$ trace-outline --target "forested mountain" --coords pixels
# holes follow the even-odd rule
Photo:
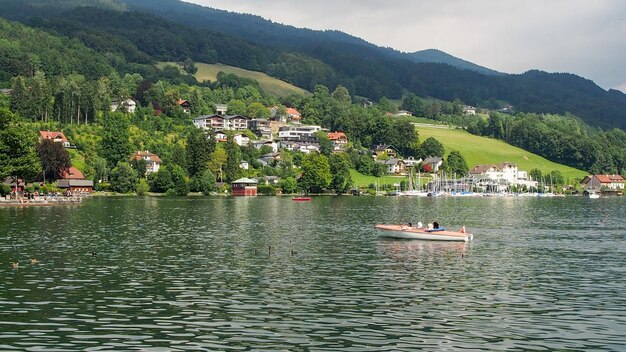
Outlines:
[[[418,56],[375,46],[362,40],[337,31],[315,31],[276,24],[253,15],[244,15],[206,8],[174,0],[98,0],[32,1],[0,0],[0,15],[22,21],[31,25],[78,39],[91,48],[108,55],[114,53],[123,57],[125,69],[136,64],[146,65],[159,60],[180,61],[186,58],[206,62],[219,62],[248,69],[261,71],[308,90],[313,90],[318,83],[331,87],[343,85],[353,94],[376,100],[382,97],[401,98],[406,92],[450,101],[458,99],[467,104],[495,108],[509,103],[518,111],[564,114],[568,112],[580,117],[591,125],[606,128],[617,127],[626,128],[626,95],[617,91],[605,91],[590,81],[570,74],[554,74],[536,71],[530,71],[520,75],[490,74],[476,73],[477,68],[433,51],[422,52],[423,60]],[[442,61],[446,63],[415,62],[420,60]],[[75,8],[91,4],[100,8]],[[55,10],[45,11],[46,4]],[[463,64],[467,70],[454,67]]]
[[[427,49],[407,54],[405,54],[415,62],[422,63],[426,62],[447,64],[454,67],[467,70],[473,71],[487,75],[502,75],[502,73],[453,56],[437,49]]]

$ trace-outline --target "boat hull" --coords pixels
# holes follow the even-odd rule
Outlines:
[[[405,239],[416,239],[423,240],[467,242],[473,240],[473,235],[469,233],[458,232],[454,231],[446,231],[448,230],[430,232],[420,228],[411,227],[400,225],[389,225],[379,224],[375,226],[382,238],[383,237]]]
[[[306,202],[311,201],[311,198],[309,197],[293,197],[292,200],[295,201],[302,202]]]

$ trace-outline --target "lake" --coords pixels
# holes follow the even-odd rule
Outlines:
[[[161,351],[212,350],[370,351],[461,350],[626,350],[626,198],[436,198],[317,196],[309,203],[292,202],[288,197],[225,198],[91,198],[79,205],[36,208],[0,208],[0,350],[64,351],[93,350],[138,350]],[[453,230],[463,225],[476,236],[471,244],[381,239],[373,229],[374,223],[436,222]],[[9,265],[17,260],[20,264],[16,270]]]

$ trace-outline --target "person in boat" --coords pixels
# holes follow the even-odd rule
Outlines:
[[[435,221],[433,224],[433,228],[435,229],[439,229],[439,225],[438,222]]]
[[[408,227],[411,228],[412,228],[412,222],[408,222]]]

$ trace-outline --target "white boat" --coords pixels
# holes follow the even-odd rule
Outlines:
[[[381,237],[385,237],[403,239],[415,239],[441,241],[456,241],[467,242],[473,240],[473,234],[464,232],[464,226],[461,231],[451,231],[443,229],[436,229],[430,230],[426,228],[418,227],[414,227],[406,225],[386,224],[378,224],[374,226],[378,231]]]
[[[588,196],[590,199],[596,199],[600,198],[600,194],[598,193],[589,193]]]

